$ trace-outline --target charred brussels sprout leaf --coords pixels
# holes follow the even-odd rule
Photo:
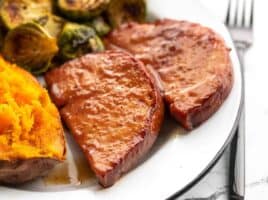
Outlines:
[[[50,0],[2,0],[0,4],[0,14],[1,20],[5,27],[9,30],[14,28],[21,24],[28,23],[26,22],[31,22],[35,19],[40,17],[44,15],[45,13],[52,12],[52,1]]]
[[[123,23],[130,21],[134,21],[141,22],[145,21],[146,15],[146,4],[145,0],[111,0],[111,1],[106,12],[111,25],[114,27],[116,27]]]
[[[104,50],[104,46],[102,42],[95,32],[91,27],[85,25],[81,25],[73,23],[66,23],[59,38],[60,56],[63,60],[66,60],[73,59],[87,53],[92,52],[96,52]]]
[[[57,16],[51,14],[47,14],[35,20],[34,21],[42,26],[46,30],[47,30],[49,34],[53,37],[58,38],[62,30],[65,23],[65,21],[64,19]]]
[[[103,18],[103,17],[100,16],[95,18],[89,23],[90,25],[90,26],[94,28],[98,35],[102,37],[103,36],[104,36],[110,32],[111,28],[105,21]]]
[[[93,17],[99,15],[108,5],[110,1],[111,0],[57,0],[57,4],[60,11],[65,17],[70,19],[79,21],[88,20]]]
[[[58,51],[56,39],[52,38],[41,26],[35,23],[28,23],[19,26],[9,31],[5,39],[3,49],[3,53],[4,57],[10,61],[18,64],[31,72],[35,74],[39,74],[48,70],[49,64],[51,60]]]
[[[97,36],[94,37],[90,38],[89,39],[89,45],[92,52],[97,52],[104,51],[104,46],[101,39]]]

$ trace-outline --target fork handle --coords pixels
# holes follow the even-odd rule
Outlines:
[[[230,199],[233,200],[243,200],[245,195],[245,107],[244,103],[245,99],[245,89],[244,85],[245,81],[244,74],[244,55],[246,51],[247,47],[242,43],[236,43],[237,52],[238,54],[241,66],[242,80],[243,84],[242,99],[242,109],[240,119],[236,133],[235,137],[232,142],[231,144],[231,148],[230,179],[231,190],[230,193]]]
[[[231,144],[231,150],[230,177],[230,183],[231,187],[230,194],[230,199],[233,200],[243,200],[245,195],[245,135],[245,128],[244,119],[245,115],[244,114],[244,109],[241,114],[241,116],[238,128],[236,132],[236,134]]]

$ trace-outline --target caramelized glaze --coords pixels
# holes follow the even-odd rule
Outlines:
[[[70,179],[68,169],[68,165],[67,163],[63,163],[63,164],[57,166],[52,170],[43,178],[45,185],[64,185],[72,183],[70,181]]]
[[[224,40],[210,29],[197,24],[184,21],[166,20],[159,20],[154,23],[144,24],[131,23],[123,25],[119,28],[115,30],[107,37],[106,42],[109,48],[119,47],[126,50],[142,61],[148,66],[152,66],[158,73],[164,89],[165,99],[170,108],[171,112],[182,124],[185,128],[190,129],[199,124],[215,112],[229,93],[233,83],[232,69],[229,54],[229,49],[225,47]]]
[[[87,168],[89,167],[87,161],[83,158],[76,158],[73,163],[69,160],[57,166],[46,175],[43,179],[44,184],[47,186],[61,185],[65,185],[80,186],[89,182],[95,182],[95,178],[93,172]]]
[[[90,54],[70,62],[57,69],[50,72],[46,75],[46,80],[51,94],[55,103],[59,106],[64,106],[61,110],[61,114],[64,120],[87,157],[92,168],[101,182],[105,186],[110,186],[119,178],[121,174],[127,171],[136,164],[141,157],[146,153],[153,143],[159,130],[163,115],[163,108],[161,96],[153,78],[146,70],[143,64],[128,54],[123,52],[118,52],[108,51],[108,52],[97,54]]]

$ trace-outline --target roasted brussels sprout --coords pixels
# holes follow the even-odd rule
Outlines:
[[[107,24],[102,16],[99,16],[95,18],[89,23],[90,26],[94,28],[98,35],[102,37],[103,36],[109,33],[111,29],[111,28],[108,24],[108,22]]]
[[[35,20],[34,21],[42,26],[46,30],[47,30],[49,34],[53,37],[58,38],[62,30],[65,23],[65,20],[62,18],[51,14],[47,14]]]
[[[46,71],[48,68],[50,61],[58,51],[57,43],[56,39],[51,37],[44,28],[39,25],[35,23],[27,23],[17,27],[14,29],[10,30],[5,38],[4,43],[3,50],[3,54],[6,59],[19,65],[23,67],[31,72],[35,74],[39,74]]]
[[[108,19],[113,27],[116,27],[121,24],[125,22],[132,21],[142,22],[145,20],[146,16],[146,4],[145,0],[111,0],[111,1],[106,12],[107,14]]]
[[[57,0],[57,3],[59,11],[67,18],[71,19],[72,20],[81,21],[88,20],[93,17],[99,15],[108,5],[110,1],[110,0],[62,0]]]
[[[62,31],[58,42],[60,49],[60,57],[64,60],[74,59],[75,58],[87,53],[92,52],[96,52],[104,50],[104,46],[102,42],[98,36],[97,35],[93,28],[89,27],[89,26],[72,23],[66,23]]]
[[[49,0],[2,0],[0,6],[0,15],[2,22],[4,25],[8,30],[12,29],[21,24],[25,23],[30,22],[34,19],[38,18],[48,12],[52,12],[52,2]]]

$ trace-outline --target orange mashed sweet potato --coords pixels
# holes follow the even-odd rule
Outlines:
[[[32,75],[20,68],[7,62],[2,58],[0,56],[0,160],[13,160],[37,158],[51,158],[59,160],[63,160],[65,157],[65,141],[58,111],[51,101],[47,92],[44,88],[42,88]]]

